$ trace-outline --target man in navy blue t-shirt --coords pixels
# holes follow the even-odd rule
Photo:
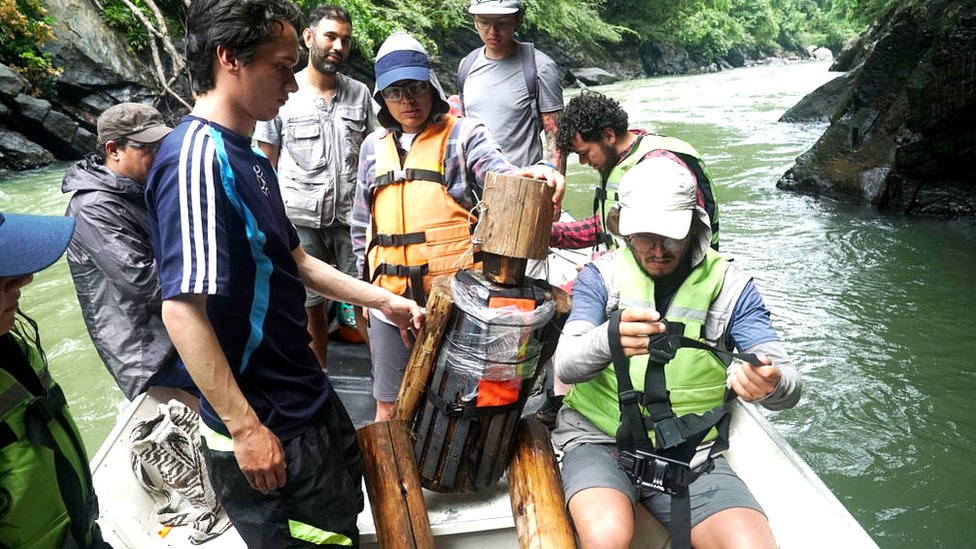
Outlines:
[[[263,154],[251,147],[250,137],[256,120],[271,120],[297,86],[292,69],[297,63],[298,8],[285,0],[196,0],[187,17],[187,52],[196,100],[193,110],[162,143],[146,191],[154,249],[158,257],[164,324],[204,398],[201,407],[204,454],[214,490],[249,547],[319,544],[358,545],[356,518],[363,507],[361,458],[352,424],[310,348],[304,306],[306,286],[330,298],[380,310],[404,330],[420,326],[422,311],[414,302],[348,276],[305,254],[284,209],[274,169]]]

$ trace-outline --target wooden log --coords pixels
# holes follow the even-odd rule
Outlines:
[[[357,434],[364,458],[365,481],[375,526],[378,543],[381,548],[434,548],[434,543],[420,481],[420,477],[413,455],[413,446],[406,423],[400,420],[391,420],[371,424],[360,429]]]
[[[511,285],[518,285],[522,283],[527,264],[527,260],[523,258],[513,258],[494,254],[486,252],[482,252],[483,262],[482,272],[488,280],[498,284]]]
[[[489,172],[486,177],[482,203],[482,213],[474,237],[480,243],[481,251],[505,257],[529,259],[543,259],[547,257],[554,211],[552,200],[554,190],[541,181]]]
[[[520,421],[515,448],[508,470],[509,490],[513,514],[520,545],[523,549],[564,548],[576,547],[575,538],[566,513],[565,503],[559,470],[551,444],[548,429],[536,419],[527,418]]]
[[[432,369],[440,348],[442,338],[454,303],[450,288],[451,277],[446,275],[434,278],[426,307],[426,318],[414,344],[392,412],[391,418],[411,421],[421,403]]]

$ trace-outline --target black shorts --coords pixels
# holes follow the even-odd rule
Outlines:
[[[250,549],[262,548],[311,547],[326,543],[359,547],[359,535],[356,519],[365,506],[362,488],[363,465],[354,427],[338,397],[333,393],[318,414],[316,420],[303,434],[282,443],[287,463],[285,486],[266,495],[252,489],[239,467],[234,452],[209,449],[204,438],[203,451],[210,478],[218,498],[235,527]]]

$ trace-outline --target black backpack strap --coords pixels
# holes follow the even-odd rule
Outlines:
[[[621,452],[621,465],[639,488],[649,487],[669,493],[671,497],[671,546],[677,549],[690,548],[691,523],[689,487],[698,477],[712,468],[710,458],[702,468],[693,470],[690,466],[698,447],[713,426],[717,428],[719,435],[709,451],[709,457],[728,448],[728,425],[731,417],[722,405],[700,415],[687,414],[679,418],[674,415],[666,386],[665,367],[681,347],[692,347],[738,358],[756,360],[754,355],[741,355],[720,350],[683,336],[685,325],[675,322],[665,322],[666,332],[651,337],[648,346],[649,354],[643,394],[635,391],[629,373],[629,362],[620,343],[619,329],[621,310],[612,312],[608,326],[608,341],[618,387],[621,413],[621,425],[617,432],[617,445]],[[647,434],[649,428],[655,431],[656,452]],[[647,418],[642,416],[638,403],[642,403],[651,415]],[[728,390],[726,400],[732,395]]]
[[[474,50],[462,59],[458,69],[457,82],[457,89],[461,101],[462,113],[464,115],[464,84],[473,64],[477,58],[480,48]]]
[[[718,202],[713,192],[712,186],[712,182],[705,172],[703,161],[696,157],[688,154],[670,151],[681,159],[695,176],[698,189],[702,192],[704,207],[709,216],[713,236],[719,233],[719,220],[716,214],[718,207]],[[718,251],[718,242],[713,245],[714,250]]]
[[[542,113],[539,103],[539,83],[534,44],[530,42],[519,42],[522,49],[522,71],[525,81],[527,91],[530,99],[535,107],[537,120],[541,118]]]

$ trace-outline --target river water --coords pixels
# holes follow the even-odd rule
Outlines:
[[[794,409],[769,415],[770,419],[882,547],[962,547],[976,545],[976,532],[968,523],[976,514],[976,472],[971,461],[976,453],[976,318],[976,253],[976,222],[917,219],[879,214],[871,208],[808,198],[776,190],[775,181],[821,134],[825,125],[776,123],[782,112],[832,76],[824,63],[749,68],[705,75],[630,81],[599,89],[621,101],[631,115],[631,126],[686,139],[699,149],[717,183],[721,209],[722,249],[756,278],[779,331],[804,375],[804,397]],[[63,258],[26,288],[20,305],[38,321],[55,377],[62,383],[91,454],[106,436],[126,402],[99,361],[85,330]],[[4,179],[0,185],[0,210],[61,215],[68,200],[58,191],[67,163]],[[596,181],[595,171],[577,165],[572,157],[567,207],[578,216],[590,215],[588,192]]]

